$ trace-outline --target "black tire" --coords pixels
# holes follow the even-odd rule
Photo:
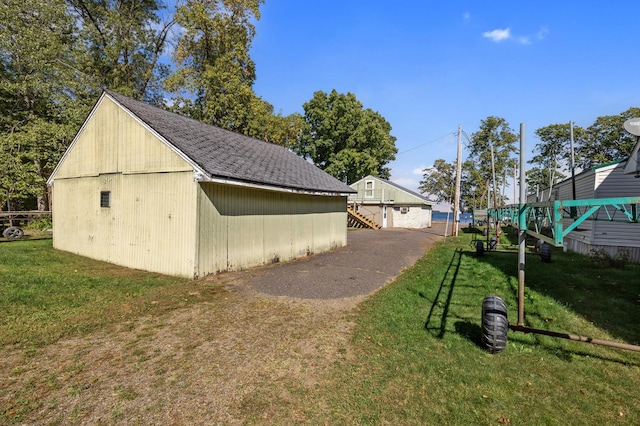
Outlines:
[[[483,348],[493,354],[501,352],[506,348],[507,342],[507,335],[509,326],[507,316],[507,307],[504,301],[499,296],[487,296],[483,299],[482,310],[481,343]]]
[[[8,240],[17,240],[21,238],[24,234],[23,230],[21,228],[14,226],[10,226],[3,231],[3,236]]]
[[[489,251],[495,251],[497,248],[497,238],[495,237],[491,237],[489,241],[488,248]]]
[[[482,233],[483,236],[487,236],[489,231],[488,229],[488,225],[487,227],[483,228]]]
[[[544,243],[541,245],[540,252],[540,257],[542,262],[546,262],[549,263],[551,262],[551,247],[548,243]]]
[[[478,240],[476,243],[476,256],[482,256],[484,253],[484,245],[482,241]]]

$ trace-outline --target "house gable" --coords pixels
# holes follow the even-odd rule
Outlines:
[[[149,129],[133,116],[108,97],[102,96],[54,172],[55,180],[73,177],[96,176],[103,174],[118,173],[128,174],[137,173],[172,172],[193,171],[194,167],[186,161]]]
[[[350,185],[357,193],[349,197],[349,201],[356,201],[360,203],[407,205],[416,205],[431,206],[433,203],[425,197],[418,194],[392,182],[370,175]]]

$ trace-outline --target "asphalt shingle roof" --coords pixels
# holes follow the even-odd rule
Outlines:
[[[150,127],[197,165],[212,178],[218,178],[247,183],[259,184],[304,191],[330,193],[354,193],[353,189],[330,175],[281,146],[262,141],[220,128],[158,108],[111,91],[105,91],[108,96]]]

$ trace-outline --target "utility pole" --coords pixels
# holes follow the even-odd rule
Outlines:
[[[454,226],[453,229],[453,235],[458,236],[459,224],[459,216],[460,194],[461,176],[461,172],[462,140],[461,142],[462,126],[460,125],[458,126],[457,157],[456,167],[455,188],[454,196],[453,215]]]
[[[518,163],[514,163],[514,173],[513,177],[514,187],[514,195],[513,204],[519,203],[519,201],[517,195],[517,171]]]

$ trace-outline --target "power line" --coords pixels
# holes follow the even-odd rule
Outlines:
[[[397,155],[403,154],[421,147],[438,141],[444,139],[444,138],[456,135],[458,133],[452,132],[454,133],[449,133],[437,138],[405,150],[396,154]]]

